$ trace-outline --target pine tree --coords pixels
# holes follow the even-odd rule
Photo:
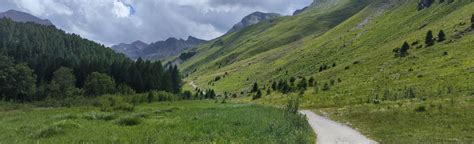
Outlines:
[[[170,66],[171,81],[172,85],[172,92],[176,93],[180,93],[181,92],[181,88],[182,82],[179,70],[176,65],[174,66]]]
[[[471,30],[474,30],[474,13],[471,17]]]
[[[301,90],[306,90],[308,83],[307,85],[307,81],[306,78],[302,78],[300,82],[298,84],[298,88]]]
[[[426,35],[425,41],[426,47],[429,47],[434,45],[434,43],[433,34],[431,30],[429,30]]]
[[[262,93],[261,90],[258,90],[256,94],[253,96],[253,100],[260,99],[262,97]]]
[[[408,43],[406,42],[404,42],[404,43],[400,49],[399,50],[398,55],[401,57],[406,57],[408,55],[408,51],[410,47]]]
[[[439,34],[438,32],[438,37],[437,41],[440,42],[444,42],[442,41],[446,40],[446,36],[443,30],[440,30]]]
[[[252,88],[251,92],[257,92],[259,89],[257,82],[255,82]]]

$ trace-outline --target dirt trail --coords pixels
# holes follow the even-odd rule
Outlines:
[[[194,89],[198,88],[197,85],[195,85],[194,81],[190,81],[192,82],[189,82],[189,86],[190,84],[193,88]]]
[[[317,115],[313,112],[308,110],[304,110],[300,112],[306,115],[310,124],[314,131],[317,135],[317,144],[376,144],[378,143],[367,138],[357,131],[345,125],[336,122],[324,117]]]

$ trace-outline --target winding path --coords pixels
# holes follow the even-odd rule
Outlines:
[[[377,144],[377,142],[371,140],[364,136],[359,132],[345,125],[336,122],[324,117],[317,115],[313,112],[308,110],[304,110],[299,113],[305,114],[307,116],[309,124],[310,124],[314,131],[317,135],[317,144]]]

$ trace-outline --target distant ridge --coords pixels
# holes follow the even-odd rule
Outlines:
[[[228,31],[228,33],[232,33],[233,32],[238,31],[249,26],[259,23],[259,22],[267,20],[272,19],[279,17],[281,17],[281,15],[276,13],[268,13],[258,12],[258,11],[244,17],[241,21],[233,26],[231,30]]]
[[[46,19],[41,19],[28,13],[14,10],[8,10],[8,11],[1,13],[0,14],[0,18],[9,18],[16,22],[32,22],[37,24],[49,26],[53,25],[51,21]]]
[[[113,50],[119,53],[122,53],[133,59],[144,58],[146,59],[161,60],[168,58],[168,57],[176,55],[188,49],[198,45],[207,41],[196,38],[194,37],[190,36],[185,40],[172,37],[164,41],[159,41],[149,44],[140,41],[136,41],[131,44],[127,44],[123,43],[113,46],[112,47]]]

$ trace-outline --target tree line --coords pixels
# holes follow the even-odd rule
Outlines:
[[[160,62],[145,61],[141,59],[134,61],[129,59],[122,54],[118,54],[105,46],[83,38],[75,34],[69,34],[52,26],[44,26],[32,23],[18,23],[8,19],[0,19],[0,99],[15,101],[27,101],[40,100],[50,97],[58,97],[81,94],[88,96],[97,96],[105,93],[128,92],[146,92],[154,90],[176,93],[180,93],[182,84],[180,73],[178,68],[170,64],[164,65]]]

